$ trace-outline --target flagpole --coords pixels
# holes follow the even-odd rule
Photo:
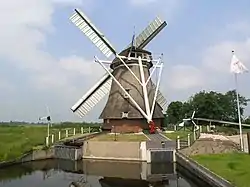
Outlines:
[[[238,86],[238,80],[237,73],[235,73],[235,83],[236,89],[237,105],[238,115],[239,125],[240,137],[240,141],[241,151],[244,151],[244,146],[243,142],[242,129],[241,119],[240,106],[239,101]]]

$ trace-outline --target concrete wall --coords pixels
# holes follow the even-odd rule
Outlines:
[[[104,141],[106,142],[90,141],[85,141],[83,147],[83,158],[87,158],[104,159],[123,160],[134,160],[138,161],[141,160],[140,142],[117,142],[111,141],[113,142]]]
[[[3,167],[5,167],[16,164],[21,163],[32,161],[38,160],[42,160],[54,158],[54,151],[53,149],[49,149],[47,150],[36,150],[30,153],[24,155],[20,158],[9,161],[3,162],[0,163],[0,168]]]

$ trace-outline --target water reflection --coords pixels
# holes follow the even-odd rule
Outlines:
[[[134,186],[139,187],[159,187],[163,186],[176,187],[197,187],[197,186],[188,182],[176,172],[176,163],[162,164],[132,163],[124,162],[91,161],[87,160],[75,162],[66,160],[47,160],[45,161],[38,161],[14,166],[3,169],[0,170],[0,186],[5,187],[25,187],[30,186],[43,187],[88,187],[123,187],[127,186],[132,187]]]

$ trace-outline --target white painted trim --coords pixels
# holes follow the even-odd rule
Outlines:
[[[117,59],[118,57],[119,59],[123,64],[131,73],[142,86],[142,83],[139,79],[134,73],[123,60],[119,55],[116,55]]]
[[[100,61],[96,56],[94,57],[96,62],[97,62],[109,73],[112,78],[122,90],[129,98],[135,106],[147,120],[149,120],[149,116],[145,113],[137,103],[132,97],[119,82],[113,75],[105,66],[102,62],[103,61]]]
[[[156,68],[160,68],[162,66],[158,64],[161,62],[161,58],[159,58],[157,62],[153,67],[153,69],[150,74],[150,75],[147,80],[146,83],[147,85],[152,76]]]
[[[150,115],[151,120],[153,115],[154,110],[157,97],[160,84],[161,76],[163,67],[163,63],[161,63],[160,71],[159,72],[158,79],[157,83],[154,97],[151,110]]]
[[[139,66],[139,64],[133,63],[129,64],[127,65],[129,66]],[[114,70],[120,67],[123,67],[125,65],[121,64],[120,65],[115,67]],[[143,67],[148,67],[145,65],[143,65]]]
[[[144,102],[146,110],[147,117],[148,116],[150,116],[148,120],[148,124],[152,119],[150,118],[152,118],[150,114],[150,109],[148,95],[146,82],[145,81],[145,77],[143,68],[142,64],[141,57],[139,56],[138,60],[140,72],[141,77],[141,81],[143,89]]]

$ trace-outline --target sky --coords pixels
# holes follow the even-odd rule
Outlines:
[[[102,67],[93,60],[95,55],[102,59],[106,59],[93,44],[70,22],[69,17],[74,13],[74,8],[78,8],[84,12],[95,25],[108,39],[119,52],[131,42],[133,32],[140,33],[156,16],[160,16],[162,20],[166,20],[169,25],[145,48],[156,54],[164,53],[164,68],[162,76],[161,91],[169,103],[175,100],[185,101],[192,95],[202,90],[224,92],[235,88],[234,77],[230,72],[231,51],[235,50],[237,56],[250,70],[250,14],[249,10],[250,0],[242,0],[238,1],[228,0],[212,1],[196,0],[83,0],[9,0],[0,2],[0,61],[1,65],[0,72],[0,121],[8,121],[12,120],[36,122],[40,116],[46,115],[46,106],[49,106],[50,111],[53,121],[97,121],[107,98],[103,99],[87,116],[81,119],[69,109],[104,73]],[[250,74],[246,73],[239,76],[239,93],[250,99]],[[245,115],[250,115],[249,107]]]

